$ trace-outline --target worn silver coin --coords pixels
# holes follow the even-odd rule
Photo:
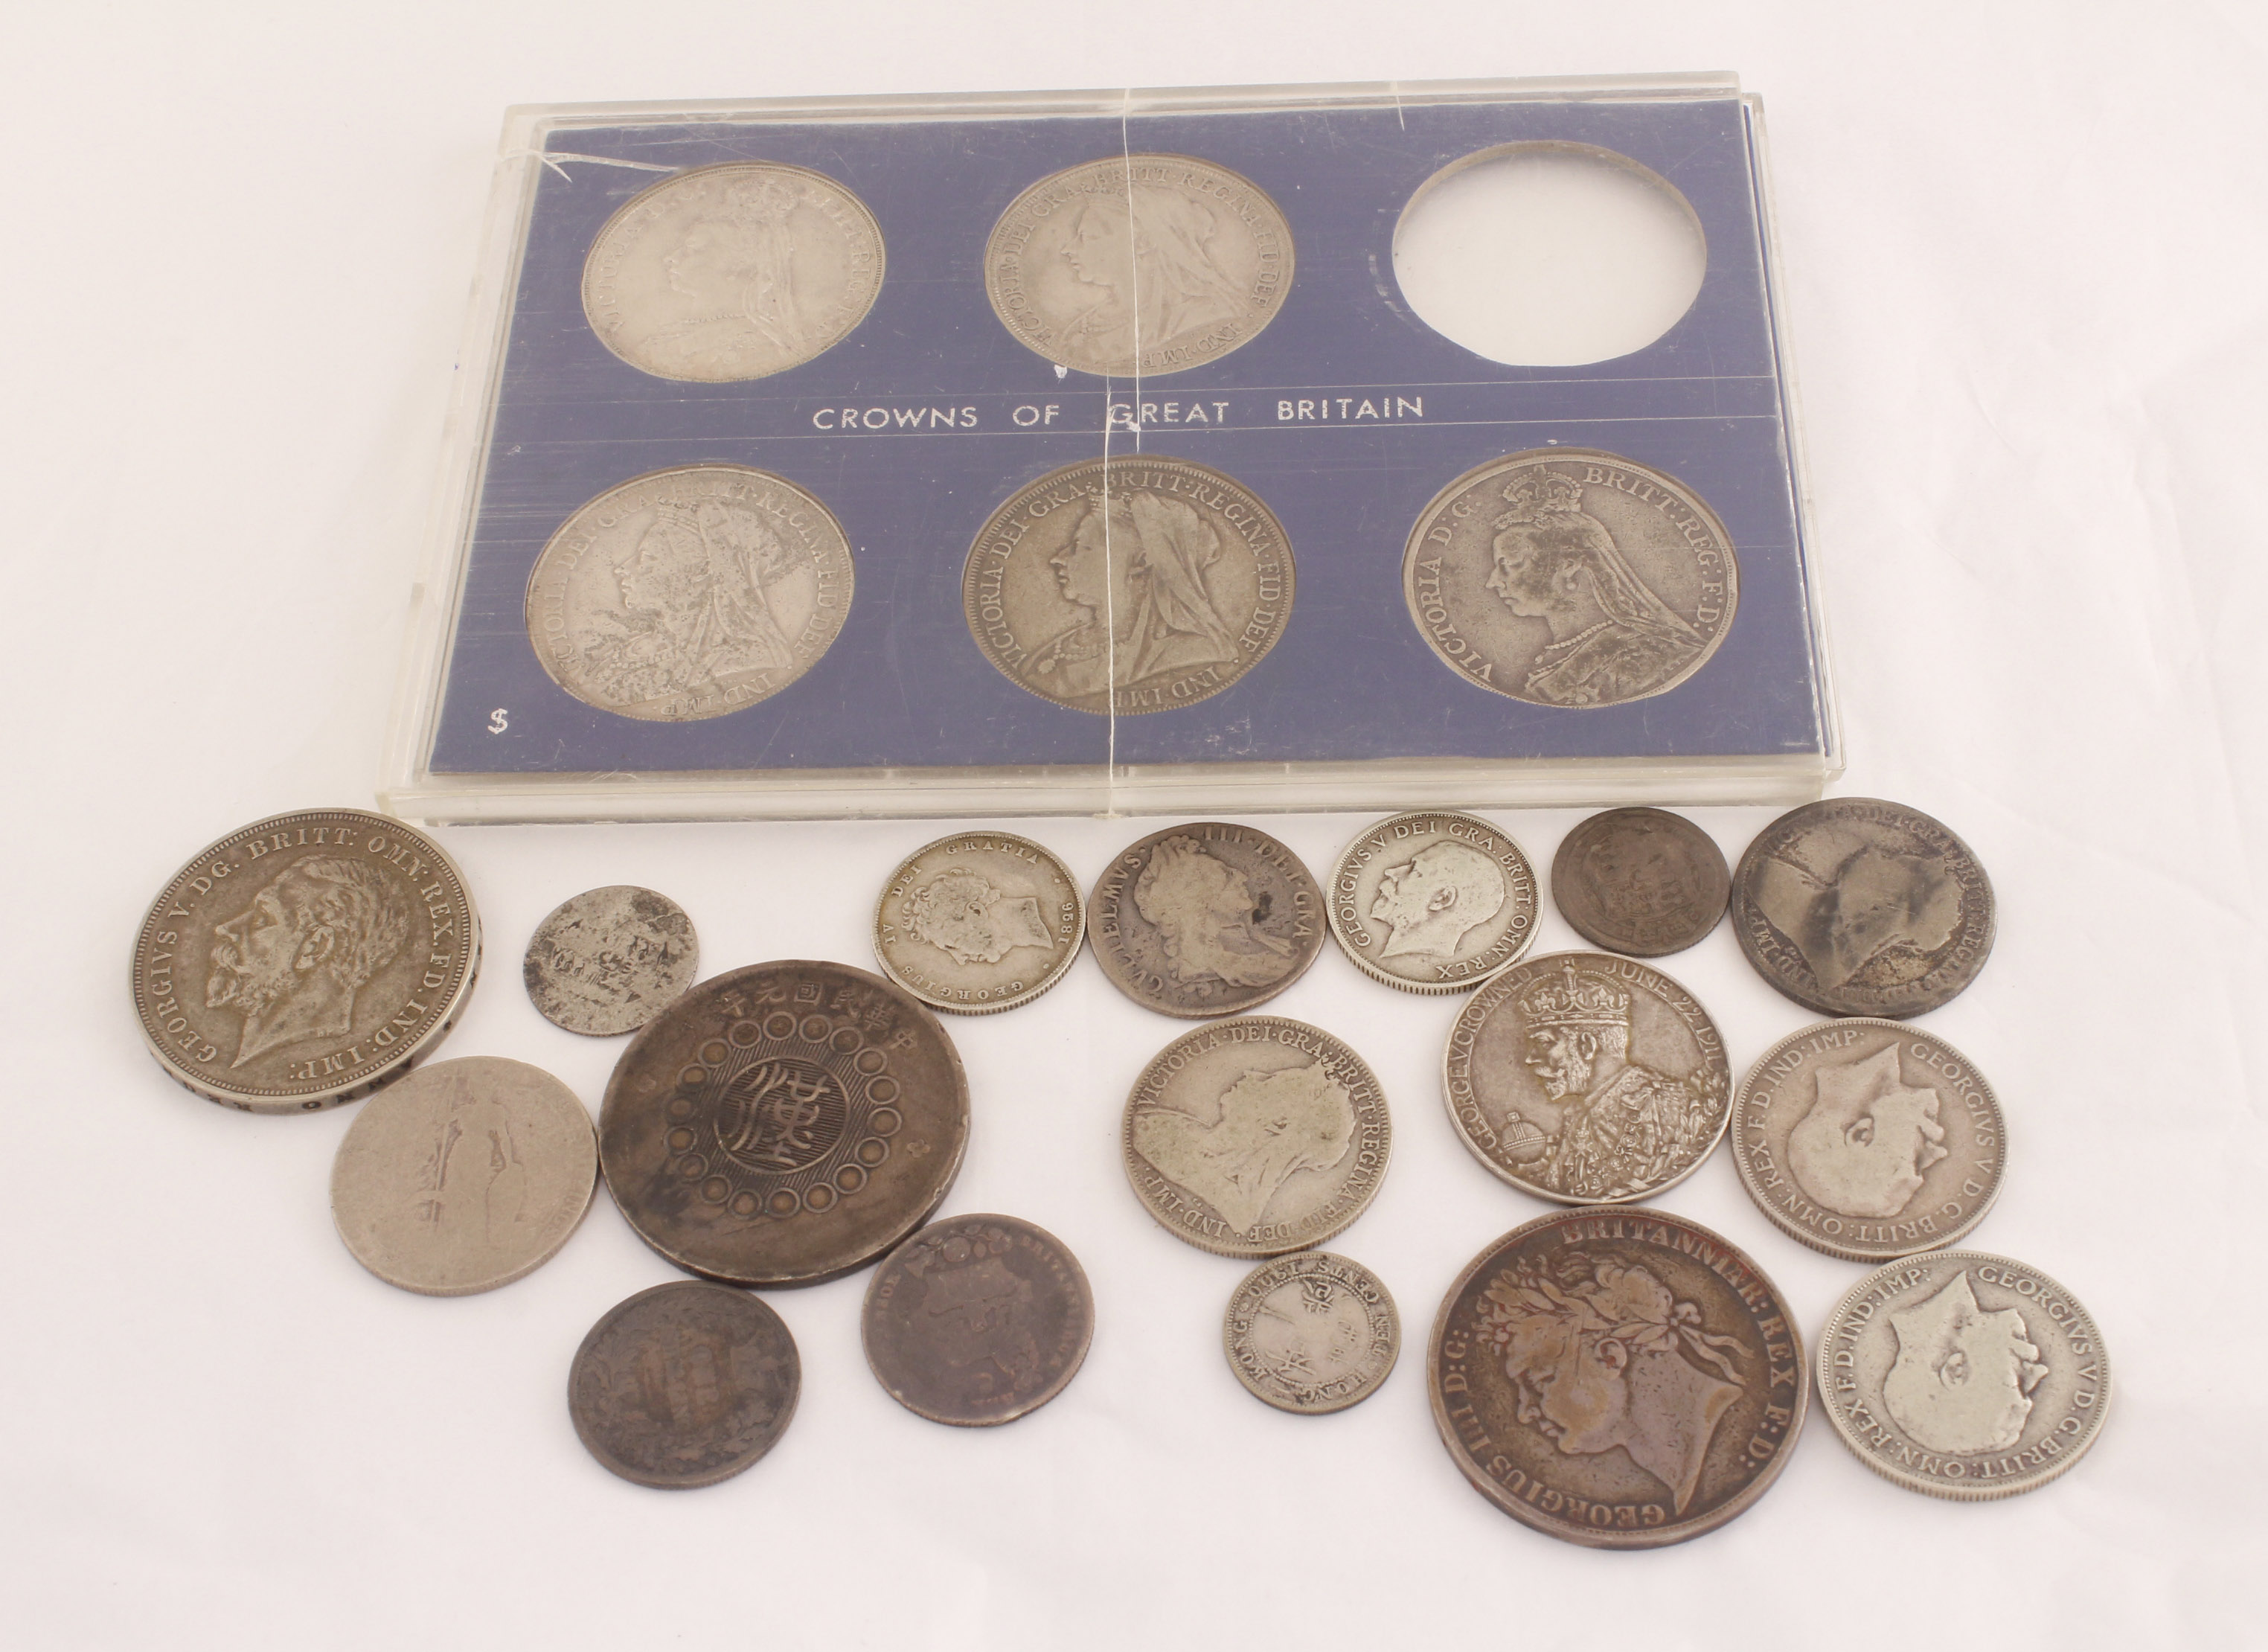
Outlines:
[[[692,721],[721,716],[766,699],[793,684],[825,655],[845,623],[853,594],[854,572],[850,544],[838,521],[813,494],[777,476],[739,465],[700,464],[650,473],[610,489],[577,511],[554,535],[531,572],[524,609],[529,640],[548,675],[566,692],[601,712],[646,721]]]
[[[1374,1273],[1347,1257],[1320,1250],[1300,1250],[1262,1264],[1247,1275],[1232,1297],[1224,1319],[1224,1348],[1231,1368],[1248,1392],[1278,1409],[1300,1414],[1323,1414],[1344,1410],[1371,1396],[1386,1380],[1399,1356],[1401,1331],[1394,1298]]]
[[[1374,1198],[1391,1154],[1391,1126],[1384,1095],[1369,1066],[1345,1043],[1305,1022],[1263,1015],[1224,1021],[1185,1033],[1149,1062],[1130,1092],[1121,1125],[1123,1162],[1137,1196],[1169,1232],[1204,1250],[1241,1258],[1273,1256],[1324,1243],[1352,1223]]]
[[[1756,1062],[1739,1088],[1728,1130],[1735,1164],[1751,1196],[1774,1223],[1800,1242],[1833,1256],[1871,1263],[1950,1244],[1980,1222],[1999,1192],[2006,1164],[2007,1131],[1998,1100],[1975,1065],[1948,1043],[1893,1021],[1852,1019],[1817,1024],[1786,1036]]]
[[[1538,706],[1594,707],[1621,704],[1671,690],[1703,667],[1729,631],[1738,597],[1737,560],[1723,525],[1699,496],[1662,471],[1609,452],[1557,447],[1513,454],[1475,468],[1446,486],[1420,513],[1407,542],[1403,568],[1404,594],[1414,623],[1432,650],[1464,680]]]
[[[1530,959],[1491,977],[1462,1010],[1450,1032],[1444,1063],[1446,1096],[1453,1124],[1469,1148],[1494,1175],[1526,1192],[1566,1204],[1616,1203],[1651,1197],[1692,1174],[1721,1137],[1728,1117],[1731,1080],[1722,1038],[1705,1010],[1677,982],[1642,963],[1600,952],[1566,952]]]
[[[1460,1275],[1443,1301],[1431,1336],[1426,1378],[1441,1440],[1470,1483],[1501,1510],[1541,1532],[1586,1546],[1629,1550],[1671,1545],[1712,1531],[1752,1507],[1779,1475],[1803,1423],[1808,1386],[1802,1341],[1786,1299],[1747,1255],[1706,1228],[1657,1210],[1559,1212],[1524,1225],[1487,1247]]]
[[[1732,910],[1734,930],[1749,961],[1772,987],[1806,1007],[1830,1015],[1904,1018],[1940,1007],[1967,987],[1984,965],[1995,934],[1995,903],[1991,882],[1968,845],[1941,823],[1914,808],[1881,800],[1854,798],[1821,800],[1783,815],[1757,836],[1742,856],[1734,880]]]
[[[1525,855],[1510,836],[1479,816],[1446,810],[1403,814],[1369,827],[1344,850],[1329,880],[1331,933],[1352,962],[1373,978],[1413,992],[1443,993],[1466,991],[1520,957],[1533,941],[1538,899],[1535,876]]]
[[[1273,837],[1249,827],[1204,821],[1167,829],[1140,840],[1116,857],[1098,881],[1088,904],[1091,946],[1106,977],[1131,1000],[1164,1014],[1198,1019],[1248,1010],[1278,995],[1304,974],[1321,950],[1327,923],[1323,894],[1296,854]]]
[[[706,1282],[676,1281],[641,1291],[607,1312],[588,1333],[574,1357],[569,1381],[569,1413],[580,1440],[603,1466],[625,1479],[659,1489],[688,1489],[712,1485],[746,1471],[776,1444],[792,1420],[799,1394],[800,1361],[792,1337],[772,1308],[750,1293]]]
[[[478,916],[457,867],[431,837],[390,818],[349,808],[279,815],[251,824],[205,847],[170,880],[148,911],[136,939],[129,989],[146,1044],[170,1077],[205,1098],[248,1111],[278,1113],[314,1110],[366,1095],[431,1053],[455,1023],[477,975],[482,947]]]
[[[934,1222],[904,1242],[879,1265],[868,1287],[862,1313],[862,1340],[870,1368],[885,1390],[908,1409],[933,1421],[965,1427],[994,1426],[1020,1419],[1059,1395],[1076,1375],[1089,1348],[1094,1324],[1094,1298],[1083,1269],[1063,1242],[1033,1223],[998,1214],[976,1214]]]
[[[639,371],[674,380],[725,382],[762,378],[806,363],[841,341],[864,320],[880,291],[885,261],[882,236],[873,215],[850,189],[821,173],[776,162],[731,162],[676,173],[630,199],[601,229],[586,256],[581,286],[583,307],[593,332],[612,353]]]
[[[619,884],[585,891],[560,904],[537,926],[522,963],[524,985],[536,1010],[565,1030],[592,1036],[611,1036],[635,1030],[687,989],[698,977],[699,947],[690,919],[678,904],[652,889]]]
[[[874,924],[875,955],[885,975],[933,1007],[977,1015],[1007,1010],[1031,1001],[1057,984],[1075,961],[1085,933],[1085,903],[1076,880],[1060,859],[1037,843],[1003,832],[972,831],[932,842],[906,859],[888,877],[878,903]]]
[[[990,663],[1017,685],[1058,705],[1094,714],[1134,715],[1193,706],[1233,686],[1271,650],[1288,623],[1294,595],[1294,558],[1282,524],[1257,497],[1219,470],[1184,459],[1133,458],[1088,461],[1052,471],[1013,494],[993,513],[973,542],[964,570],[964,611],[973,637]]]
[[[1724,917],[1732,878],[1723,855],[1708,834],[1683,816],[1652,808],[1624,808],[1603,812],[1585,819],[1563,840],[1552,863],[1551,890],[1555,903],[1570,925],[1594,945],[1627,955],[1653,957],[1685,950],[1705,938]]]
[[[1989,1253],[1958,1250],[1921,1253],[1882,1266],[1853,1287],[1830,1316],[1817,1350],[1817,1377],[1823,1409],[1842,1440],[1870,1469],[1910,1489],[1963,1501],[1997,1499],[2034,1490],[2070,1469],[2098,1439],[2111,1395],[2112,1372],[2102,1336],[2085,1308],[2062,1286],[2034,1267]]]
[[[593,1198],[598,1174],[597,1142],[590,1115],[573,1092],[551,1074],[524,1063],[491,1056],[430,1063],[377,1095],[357,1115],[335,1157],[330,1191],[334,1221],[348,1250],[371,1273],[401,1288],[432,1295],[465,1295],[493,1289],[522,1278],[555,1255],[578,1226]]]
[[[1028,188],[1005,210],[986,243],[984,265],[986,292],[999,320],[1020,341],[1050,362],[1094,374],[1152,378],[1205,365],[1250,342],[1276,315],[1292,283],[1295,259],[1289,223],[1273,201],[1250,180],[1209,161],[1173,154],[1116,155],[1056,172]]]

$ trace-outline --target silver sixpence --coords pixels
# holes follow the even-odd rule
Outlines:
[[[1619,704],[1669,691],[1701,668],[1729,631],[1738,595],[1735,557],[1724,527],[1699,497],[1665,473],[1618,455],[1586,449],[1552,448],[1514,454],[1470,470],[1442,490],[1420,514],[1407,542],[1403,572],[1406,602],[1421,635],[1445,664],[1474,684],[1539,706],[1593,707]]]
[[[1148,1064],[1130,1093],[1123,1118],[1121,1152],[1136,1195],[1167,1229],[1196,1247],[1223,1256],[1256,1257],[1278,1255],[1326,1242],[1358,1219],[1377,1192],[1390,1155],[1391,1127],[1384,1095],[1368,1065],[1342,1041],[1306,1023],[1278,1017],[1241,1017],[1195,1029],[1171,1044]]]
[[[537,927],[524,958],[523,979],[532,1003],[546,1018],[566,1030],[593,1036],[633,1032],[698,979],[699,946],[689,918],[675,903],[651,889],[618,884],[588,890],[560,904]]]
[[[1381,1387],[1395,1363],[1400,1346],[1400,1323],[1394,1301],[1382,1282],[1366,1268],[1344,1257],[1319,1250],[1302,1250],[1261,1264],[1238,1286],[1224,1317],[1224,1346],[1230,1368],[1248,1390],[1273,1407],[1299,1414],[1322,1414],[1347,1409]]]
[[[1978,1224],[1999,1192],[2006,1161],[2006,1128],[1996,1096],[1973,1063],[1945,1042],[1894,1021],[1845,1020],[1815,1025],[1785,1037],[1754,1065],[1740,1087],[1728,1131],[1735,1163],[1750,1195],[1777,1226],[1806,1245],[1849,1260],[1873,1263],[1952,1243]]]
[[[585,259],[581,296],[588,323],[607,348],[634,368],[666,379],[709,382],[747,380],[774,374],[809,361],[849,335],[871,310],[882,280],[885,256],[879,225],[859,197],[834,180],[804,168],[772,162],[734,162],[688,170],[661,181],[624,204],[600,231]]]
[[[1040,844],[1012,834],[975,830],[936,841],[914,852],[892,873],[877,903],[874,931],[875,955],[885,975],[927,1003],[946,1011],[978,1014],[1004,1011],[1031,1001],[1056,985],[1075,960],[1085,932],[1085,904],[1079,884],[1062,860]]]
[[[987,240],[984,268],[987,294],[1000,321],[1020,341],[1051,362],[1100,375],[1153,377],[1206,365],[1248,343],[1274,318],[1292,282],[1295,253],[1283,211],[1256,184],[1226,167],[1183,155],[1118,155],[1065,169],[1034,183],[1009,204]]]
[[[1722,1038],[1704,1008],[1677,983],[1645,964],[1601,953],[1569,951],[1531,959],[1492,977],[1463,1008],[1451,1029],[1444,1065],[1446,1096],[1452,1120],[1469,1148],[1493,1174],[1527,1192],[1570,1205],[1616,1203],[1650,1197],[1689,1176],[1715,1146],[1726,1126],[1732,1083]]]
[[[1201,1019],[1248,1010],[1279,994],[1306,972],[1322,948],[1327,921],[1322,892],[1294,852],[1268,833],[1226,822],[1202,822],[1170,828],[1145,837],[1116,856],[1098,881],[1089,902],[1090,942],[1106,977],[1131,1000],[1167,1015]]]
[[[2098,1438],[2111,1395],[2111,1369],[2101,1335],[2085,1308],[2060,1284],[2029,1265],[1981,1251],[1940,1251],[1918,1255],[1881,1266],[1853,1287],[1830,1314],[1817,1349],[1817,1379],[1824,1410],[1838,1434],[1867,1467],[1908,1488],[1952,1499],[1983,1501],[2034,1490],[2068,1470]]]
[[[853,597],[854,572],[849,542],[837,520],[814,495],[777,476],[737,465],[702,464],[655,472],[613,487],[582,507],[553,535],[531,572],[525,604],[528,638],[547,673],[567,693],[602,712],[648,721],[693,721],[720,716],[772,697],[796,682],[825,655],[843,626]]]
[[[1342,852],[1329,882],[1330,926],[1335,939],[1354,964],[1377,980],[1418,993],[1464,992],[1521,956],[1534,939],[1538,897],[1535,876],[1525,855],[1509,836],[1480,817],[1446,810],[1400,815],[1367,829]]]
[[[387,1088],[363,1108],[340,1145],[332,1172],[331,1198],[335,1223],[350,1252],[372,1274],[401,1288],[432,1295],[464,1295],[493,1289],[524,1277],[556,1253],[579,1224],[593,1198],[598,1175],[597,1137],[588,1111],[567,1087],[548,1073],[519,1061],[481,1056],[428,1065]]]

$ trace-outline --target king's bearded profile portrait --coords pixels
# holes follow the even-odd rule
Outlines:
[[[1827,1209],[1849,1216],[1888,1219],[1898,1216],[1924,1183],[1923,1172],[1947,1155],[1938,1091],[1909,1086],[1902,1080],[1898,1049],[1894,1043],[1862,1061],[1817,1071],[1815,1102],[1791,1130],[1787,1150],[1789,1171],[1804,1191]]]
[[[1491,859],[1463,843],[1438,842],[1383,873],[1369,916],[1389,926],[1389,935],[1381,949],[1381,957],[1415,955],[1447,960],[1454,955],[1465,933],[1493,919],[1504,904],[1507,891],[1502,871]]]
[[[1269,916],[1265,901],[1255,897],[1244,875],[1208,852],[1194,838],[1174,837],[1159,843],[1132,889],[1134,903],[1140,915],[1158,928],[1170,972],[1182,983],[1216,977],[1234,985],[1256,988],[1285,977],[1297,961],[1297,947],[1257,927]]]
[[[724,681],[792,666],[795,655],[773,607],[773,590],[800,564],[755,509],[741,503],[711,498],[692,505],[662,500],[631,553],[615,572],[621,613],[600,612],[596,621],[610,628],[585,651],[586,677],[611,705],[630,705],[718,687]]]
[[[205,997],[208,1007],[235,1009],[244,1019],[234,1068],[282,1046],[314,1039],[344,1040],[352,1035],[356,994],[401,951],[410,933],[413,907],[398,879],[360,859],[314,852],[292,861],[260,889],[245,910],[216,926]]]
[[[1237,658],[1235,633],[1221,616],[1211,584],[1211,571],[1221,557],[1220,535],[1187,501],[1138,491],[1102,494],[1090,500],[1068,541],[1048,559],[1058,592],[1084,617],[1035,651],[1026,669],[1051,697],[1086,696]]]
[[[1891,1419],[1914,1442],[1930,1450],[1958,1455],[2008,1449],[2017,1444],[2032,1406],[2031,1393],[2048,1373],[2017,1309],[1983,1309],[1964,1270],[1922,1303],[1891,1312],[1889,1318],[1898,1340],[1898,1354],[1884,1379],[1883,1404]]]

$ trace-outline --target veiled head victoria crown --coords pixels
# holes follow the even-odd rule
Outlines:
[[[1601,977],[1579,973],[1572,964],[1566,964],[1558,977],[1545,977],[1532,985],[1517,998],[1520,1009],[1529,1028],[1615,1026],[1627,1024],[1630,993]]]

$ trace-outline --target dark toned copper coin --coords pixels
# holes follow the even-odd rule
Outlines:
[[[1058,1239],[1032,1223],[1002,1214],[976,1214],[935,1222],[904,1242],[877,1270],[865,1294],[861,1333],[869,1366],[885,1390],[907,1408],[934,1421],[960,1426],[991,1426],[1015,1420],[1049,1401],[1067,1387],[1086,1357],[1094,1330],[1093,1296],[1081,1265]]]
[[[1204,821],[1155,832],[1116,855],[1097,882],[1088,904],[1088,939],[1107,978],[1133,1001],[1165,1014],[1196,1020],[1248,1010],[1284,992],[1310,967],[1323,944],[1327,918],[1323,893],[1294,852],[1256,828]]]
[[[1808,1368],[1787,1301],[1743,1252],[1699,1225],[1653,1210],[1563,1213],[1536,1220],[1495,1241],[1462,1272],[1443,1302],[1430,1341],[1427,1375],[1437,1426],[1454,1461],[1477,1490],[1506,1512],[1543,1533],[1589,1546],[1627,1549],[1661,1546],[1707,1533],[1747,1510],[1776,1479],[1805,1417]]]
[[[740,1285],[783,1286],[813,1284],[864,1265],[906,1236],[936,1209],[959,1171],[970,1120],[966,1084],[958,1054],[937,1018],[907,992],[871,973],[831,962],[790,961],[748,966],[696,985],[643,1029],[625,1051],[608,1087],[600,1124],[601,1167],[610,1191],[633,1228],[660,1254],[686,1270]]]
[[[1727,910],[1732,879],[1723,854],[1706,833],[1684,817],[1653,808],[1625,808],[1603,812],[1584,820],[1564,839],[1551,867],[1551,893],[1563,916],[1585,939],[1609,951],[1641,957],[1665,955],[1691,948],[1714,929]]]
[[[681,1281],[653,1287],[625,1300],[601,1317],[577,1351],[569,1382],[569,1411],[578,1434],[600,1464],[621,1477],[651,1487],[681,1489],[712,1485],[744,1471],[772,1449],[792,1420],[799,1392],[799,1360],[792,1338],[775,1310],[748,1293],[708,1283]]]
[[[1918,810],[1879,799],[1822,800],[1774,820],[1749,846],[1735,874],[1731,909],[1736,934],[1748,960],[1773,988],[1807,1007],[1829,1015],[1901,1019],[1940,1007],[1968,986],[1989,956],[1995,933],[1995,903],[1991,883],[1970,848],[1946,826]]]

